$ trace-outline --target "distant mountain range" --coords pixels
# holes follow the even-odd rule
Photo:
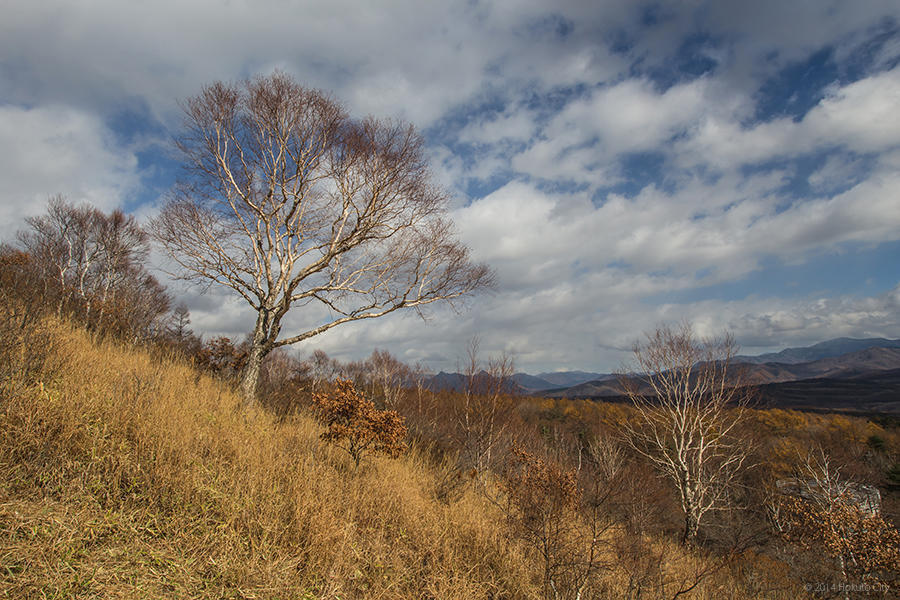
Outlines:
[[[770,353],[753,356],[736,356],[735,361],[756,364],[773,363],[793,364],[816,361],[821,359],[835,357],[871,348],[900,348],[900,339],[894,340],[879,338],[858,339],[850,338],[837,338],[806,347],[789,348],[776,353]]]
[[[760,402],[765,405],[816,410],[840,410],[862,412],[900,413],[900,341],[880,338],[863,339],[839,338],[801,348],[793,348],[757,356],[737,356],[734,361],[745,365],[747,380],[758,388]],[[558,398],[613,398],[623,396],[617,375],[575,371],[534,374],[517,373],[511,378],[522,393]],[[461,374],[441,372],[430,380],[429,385],[432,389],[464,390],[464,378]]]
[[[577,371],[567,371],[561,372],[545,373],[534,375],[522,372],[514,374],[511,379],[522,392],[530,394],[552,390],[560,390],[569,388],[588,381],[608,379],[614,379],[618,376],[611,374],[605,374]],[[456,391],[461,391],[465,386],[465,377],[459,373],[448,373],[442,371],[429,379],[428,388],[435,390],[444,389]]]

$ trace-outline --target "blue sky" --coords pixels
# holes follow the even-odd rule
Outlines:
[[[355,115],[401,116],[425,134],[436,180],[450,191],[459,236],[500,276],[496,292],[471,299],[463,313],[435,309],[427,322],[410,315],[342,327],[304,344],[301,353],[317,347],[343,359],[363,357],[377,346],[435,369],[453,369],[469,337],[478,334],[484,353],[509,352],[527,372],[563,369],[610,370],[620,366],[637,337],[660,323],[690,318],[703,335],[731,329],[747,354],[839,337],[900,336],[900,6],[894,1],[828,2],[608,2],[525,0],[442,2],[156,1],[148,4],[103,0],[86,3],[12,0],[0,25],[0,143],[6,150],[0,169],[0,239],[11,240],[26,215],[40,213],[48,196],[59,193],[109,209],[119,205],[146,219],[153,215],[178,172],[168,144],[181,123],[178,102],[216,79],[234,80],[279,68],[342,99]],[[252,315],[227,294],[171,287],[189,307],[198,333],[240,335],[251,327]],[[317,319],[314,312],[293,315],[295,326]]]

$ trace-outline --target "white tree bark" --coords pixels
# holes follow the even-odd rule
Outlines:
[[[647,342],[634,348],[637,375],[623,376],[620,380],[637,413],[636,421],[626,426],[626,437],[631,446],[650,461],[677,489],[685,521],[683,541],[689,543],[695,539],[704,515],[725,505],[730,485],[744,464],[747,450],[734,435],[742,417],[748,391],[731,363],[737,347],[730,335],[721,340],[696,341],[689,324],[684,324],[678,329],[663,327],[648,335]]]

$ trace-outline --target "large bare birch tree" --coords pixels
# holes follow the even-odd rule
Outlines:
[[[621,377],[620,382],[636,410],[638,419],[626,425],[627,440],[633,448],[646,457],[676,487],[684,517],[683,543],[691,543],[696,538],[702,519],[708,512],[725,507],[731,491],[731,485],[744,465],[749,449],[737,433],[751,389],[743,383],[741,369],[732,363],[737,347],[730,334],[718,339],[701,340],[696,338],[690,325],[685,323],[676,328],[666,326],[659,328],[634,347],[635,374]]]
[[[215,82],[185,102],[186,128],[176,142],[186,168],[184,178],[152,226],[155,237],[180,267],[180,277],[235,290],[257,314],[251,335],[248,361],[240,383],[245,402],[253,403],[262,359],[273,349],[305,340],[347,322],[380,317],[400,309],[419,309],[437,301],[451,301],[491,284],[492,272],[485,266],[471,262],[467,248],[457,241],[447,217],[447,195],[432,182],[421,138],[411,125],[372,118],[352,119],[337,102],[319,91],[305,88],[285,74],[278,73],[234,84]],[[282,332],[285,317],[293,307],[316,305],[326,310],[313,313],[324,317],[297,331]]]

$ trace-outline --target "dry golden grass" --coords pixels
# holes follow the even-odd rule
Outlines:
[[[502,514],[470,485],[457,494],[441,494],[450,466],[434,465],[415,447],[399,459],[368,459],[357,471],[344,453],[319,441],[320,427],[306,414],[279,420],[263,412],[246,412],[228,385],[199,374],[186,364],[108,343],[93,344],[82,330],[52,321],[46,324],[47,361],[30,382],[8,380],[0,384],[0,598],[417,598],[422,599],[539,598],[540,572],[522,544],[510,541]],[[692,592],[696,598],[750,598],[738,580],[720,571]],[[695,568],[696,558],[673,544],[653,542],[665,557],[663,568],[672,581]],[[627,594],[627,574],[616,566],[597,587],[607,598]],[[773,597],[796,598],[796,591]]]
[[[226,385],[198,374],[188,366],[108,344],[93,346],[82,331],[56,323],[47,334],[54,337],[52,355],[37,384],[3,398],[0,433],[3,478],[0,496],[0,597],[96,597],[397,598],[402,597],[479,598],[498,593],[522,597],[531,595],[530,576],[517,549],[509,546],[494,522],[499,517],[471,490],[446,504],[435,497],[439,473],[414,451],[397,461],[372,459],[356,472],[343,454],[319,442],[320,427],[303,414],[280,422],[263,413],[238,410],[239,400]]]

